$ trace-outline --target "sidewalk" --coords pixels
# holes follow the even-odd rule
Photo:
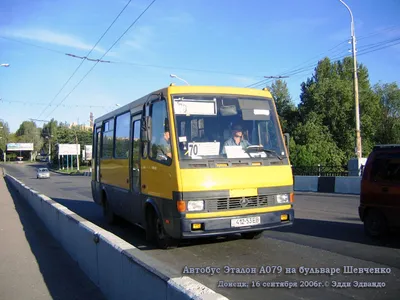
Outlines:
[[[58,242],[53,238],[35,213],[27,203],[12,191],[4,179],[0,167],[0,291],[0,300],[60,299],[64,300],[87,299],[105,299],[99,289],[90,281],[79,267],[62,248]]]

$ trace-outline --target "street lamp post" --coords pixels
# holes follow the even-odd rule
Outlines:
[[[170,74],[171,79],[172,78],[176,78],[184,82],[188,85],[190,84],[185,80],[181,78],[174,74]]]
[[[356,41],[353,15],[349,7],[348,6],[343,0],[339,0],[347,9],[349,11],[351,18],[351,27],[352,47],[353,63],[354,90],[355,104],[356,126],[356,150],[357,158],[361,160],[362,154],[362,146],[360,130],[360,121],[359,104],[358,81],[357,69],[356,50]]]

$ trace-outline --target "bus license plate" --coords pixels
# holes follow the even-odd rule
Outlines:
[[[261,223],[260,217],[258,216],[256,217],[243,218],[233,219],[231,221],[231,227],[239,227],[256,225]]]

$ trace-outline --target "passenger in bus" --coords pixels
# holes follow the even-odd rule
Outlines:
[[[244,151],[248,146],[252,145],[248,142],[248,141],[244,139],[243,134],[243,130],[241,126],[242,125],[234,125],[232,128],[232,137],[226,141],[225,140],[224,146],[222,150],[222,154],[226,154],[225,151],[225,146],[241,146]]]

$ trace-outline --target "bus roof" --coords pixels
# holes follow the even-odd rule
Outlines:
[[[95,125],[96,124],[103,121],[113,117],[114,116],[143,105],[146,101],[150,95],[159,93],[180,94],[218,94],[237,95],[256,96],[263,97],[272,98],[271,93],[266,89],[258,89],[237,87],[217,86],[176,86],[172,84],[170,86],[154,91],[121,107],[106,114],[94,120]]]

